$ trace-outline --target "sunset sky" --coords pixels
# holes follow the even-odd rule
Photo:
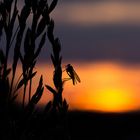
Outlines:
[[[55,22],[55,34],[60,38],[62,46],[63,66],[65,70],[65,65],[69,63],[73,65],[76,71],[81,79],[81,83],[73,86],[71,81],[67,82],[64,89],[64,96],[67,100],[71,109],[75,109],[95,111],[111,112],[115,112],[134,111],[140,109],[140,2],[135,0],[64,0],[60,0],[57,6],[52,15],[51,15]],[[39,58],[40,62],[36,68],[39,72],[38,73],[38,77],[42,72],[44,75],[44,82],[50,84],[52,83],[51,76],[48,76],[53,74],[52,65],[44,63],[49,58],[50,47],[47,41],[47,44],[44,48]],[[43,99],[42,97],[42,102],[39,104],[44,104],[47,99],[46,95],[48,95],[46,88]]]

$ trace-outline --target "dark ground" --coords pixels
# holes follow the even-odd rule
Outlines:
[[[29,117],[28,119],[22,119],[24,118],[24,114],[22,112],[22,118],[20,114],[20,116],[21,120],[18,119],[15,123],[17,122],[16,128],[13,122],[13,129],[5,127],[4,128],[5,124],[3,121],[1,122],[2,126],[0,124],[1,129],[0,134],[4,136],[3,139],[0,138],[0,140],[7,140],[11,140],[11,136],[14,136],[14,132],[16,137],[14,140],[140,140],[140,112],[120,113],[121,114],[115,113],[105,113],[93,112],[75,111],[71,111],[66,114],[66,118],[56,117],[55,118],[50,115],[46,115],[43,113]],[[7,126],[12,122],[11,120]],[[3,118],[3,120],[7,121]]]
[[[68,121],[68,126],[70,138],[72,140],[91,140],[89,139],[98,140],[140,140],[140,112],[127,113],[119,114],[114,114],[86,112],[80,112],[74,111],[76,112],[69,112],[67,117]]]

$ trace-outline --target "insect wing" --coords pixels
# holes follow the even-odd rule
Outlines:
[[[77,84],[76,83],[75,71],[72,69],[72,70],[68,72],[68,74],[72,80],[73,81],[73,85]]]
[[[73,85],[75,85],[77,82],[77,80],[80,84],[81,81],[78,75],[70,64],[68,64],[66,68],[66,71],[69,76],[72,80],[73,81]]]
[[[75,81],[77,80],[80,84],[81,81],[77,73],[73,70],[74,76],[76,80]]]

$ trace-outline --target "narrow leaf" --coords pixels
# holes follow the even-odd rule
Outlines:
[[[49,14],[50,13],[53,11],[57,4],[58,0],[53,0],[50,6],[48,12],[49,10]]]
[[[3,27],[3,22],[4,21],[0,20],[0,42],[1,40],[2,33]]]
[[[46,31],[43,35],[38,48],[35,53],[34,58],[35,60],[37,58],[40,53],[43,46],[45,42],[46,38]]]
[[[5,60],[5,56],[3,52],[4,51],[0,49],[0,63],[3,64],[4,64]]]
[[[10,67],[9,69],[7,69],[5,74],[7,77],[10,73],[11,71]]]
[[[32,75],[28,76],[26,79],[24,78],[20,81],[18,85],[16,90],[17,90],[23,86],[25,84],[36,75],[37,72],[33,72],[35,73],[32,73]]]
[[[53,64],[55,68],[56,63],[53,55],[51,53],[51,59],[53,63]]]
[[[25,79],[23,78],[19,83],[16,90],[20,89],[23,85],[25,83]]]
[[[38,87],[36,91],[31,100],[32,105],[33,104],[37,104],[40,99],[42,96],[44,89],[44,87],[42,87],[43,83],[43,76],[41,76],[40,79]]]
[[[43,86],[42,88],[36,91],[36,92],[33,96],[31,100],[31,103],[36,104],[38,103],[42,96],[44,90]]]
[[[18,95],[19,94],[17,94],[13,96],[11,100],[11,102],[14,102],[16,99]]]
[[[52,101],[49,101],[45,107],[44,112],[45,113],[47,113],[50,109],[52,105]]]
[[[23,25],[24,27],[26,22],[26,21],[30,13],[31,9],[31,8],[25,5],[23,8],[19,17],[19,22],[21,29]]]
[[[24,51],[26,55],[29,51],[29,48],[31,44],[31,31],[28,27],[26,34],[24,42]]]
[[[47,24],[47,21],[43,16],[39,23],[37,29],[37,37],[43,32]]]
[[[57,53],[59,53],[61,49],[61,44],[59,39],[57,37],[55,40],[55,49]]]
[[[14,25],[15,21],[16,18],[18,13],[17,6],[17,0],[15,0],[14,9],[14,10],[11,21],[10,25],[10,29],[13,30]]]
[[[58,93],[53,89],[53,88],[48,85],[45,85],[48,90],[55,95]]]
[[[13,67],[13,76],[15,73],[16,69],[19,58],[22,59],[22,60],[21,60],[23,63],[22,54],[21,56],[20,50],[22,39],[25,27],[25,23],[24,26],[20,27],[20,29],[17,36],[16,41],[15,48],[14,49],[14,53],[13,64],[12,69]]]
[[[48,26],[48,30],[47,33],[49,41],[53,44],[54,42],[54,37],[53,33],[54,29],[54,22],[51,18],[51,20]]]
[[[68,109],[68,105],[66,99],[64,99],[63,103],[63,107],[66,111]]]

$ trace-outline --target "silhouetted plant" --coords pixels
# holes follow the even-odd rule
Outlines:
[[[62,57],[60,54],[61,50],[61,46],[60,42],[58,38],[54,36],[54,21],[50,18],[50,14],[55,8],[57,4],[58,0],[52,0],[49,5],[47,0],[25,0],[24,5],[19,14],[17,6],[17,0],[4,0],[0,2],[0,42],[4,32],[5,34],[5,40],[6,46],[4,51],[4,45],[0,47],[0,113],[2,114],[0,118],[1,127],[3,130],[1,133],[4,139],[31,139],[34,137],[27,134],[34,133],[30,135],[38,134],[38,136],[42,133],[46,123],[49,115],[54,124],[55,125],[64,118],[68,110],[68,104],[62,95],[64,86],[64,83],[68,80],[72,79],[74,85],[76,80],[80,81],[79,77],[75,72],[72,66],[69,63],[66,68],[69,78],[62,79],[63,70],[61,65],[62,61]],[[37,115],[35,108],[37,104],[40,100],[43,94],[44,89],[43,84],[43,76],[40,77],[39,83],[35,93],[32,96],[32,81],[38,71],[34,71],[35,66],[39,55],[45,43],[46,37],[46,33],[52,47],[52,51],[51,58],[54,68],[54,72],[53,77],[54,88],[48,85],[46,87],[53,95],[53,101],[49,101],[46,106],[44,110],[43,117],[41,115]],[[17,96],[21,96],[21,94],[18,90],[23,88],[23,95],[22,108],[15,106]],[[16,73],[19,61],[22,67],[22,71],[17,81],[15,81]],[[9,68],[8,62],[9,62],[9,58],[10,50],[13,50],[13,60],[10,61],[12,63],[12,67]],[[32,16],[31,25],[27,25],[27,19]],[[27,104],[25,100],[27,93],[29,98]],[[36,121],[36,116],[38,116],[38,123],[34,121]],[[16,29],[14,28],[17,23]],[[18,113],[18,117],[14,117],[17,115]],[[29,90],[26,88],[29,87]],[[39,40],[37,43],[37,39]],[[11,74],[11,81],[10,79]],[[23,50],[23,52],[20,51]]]

